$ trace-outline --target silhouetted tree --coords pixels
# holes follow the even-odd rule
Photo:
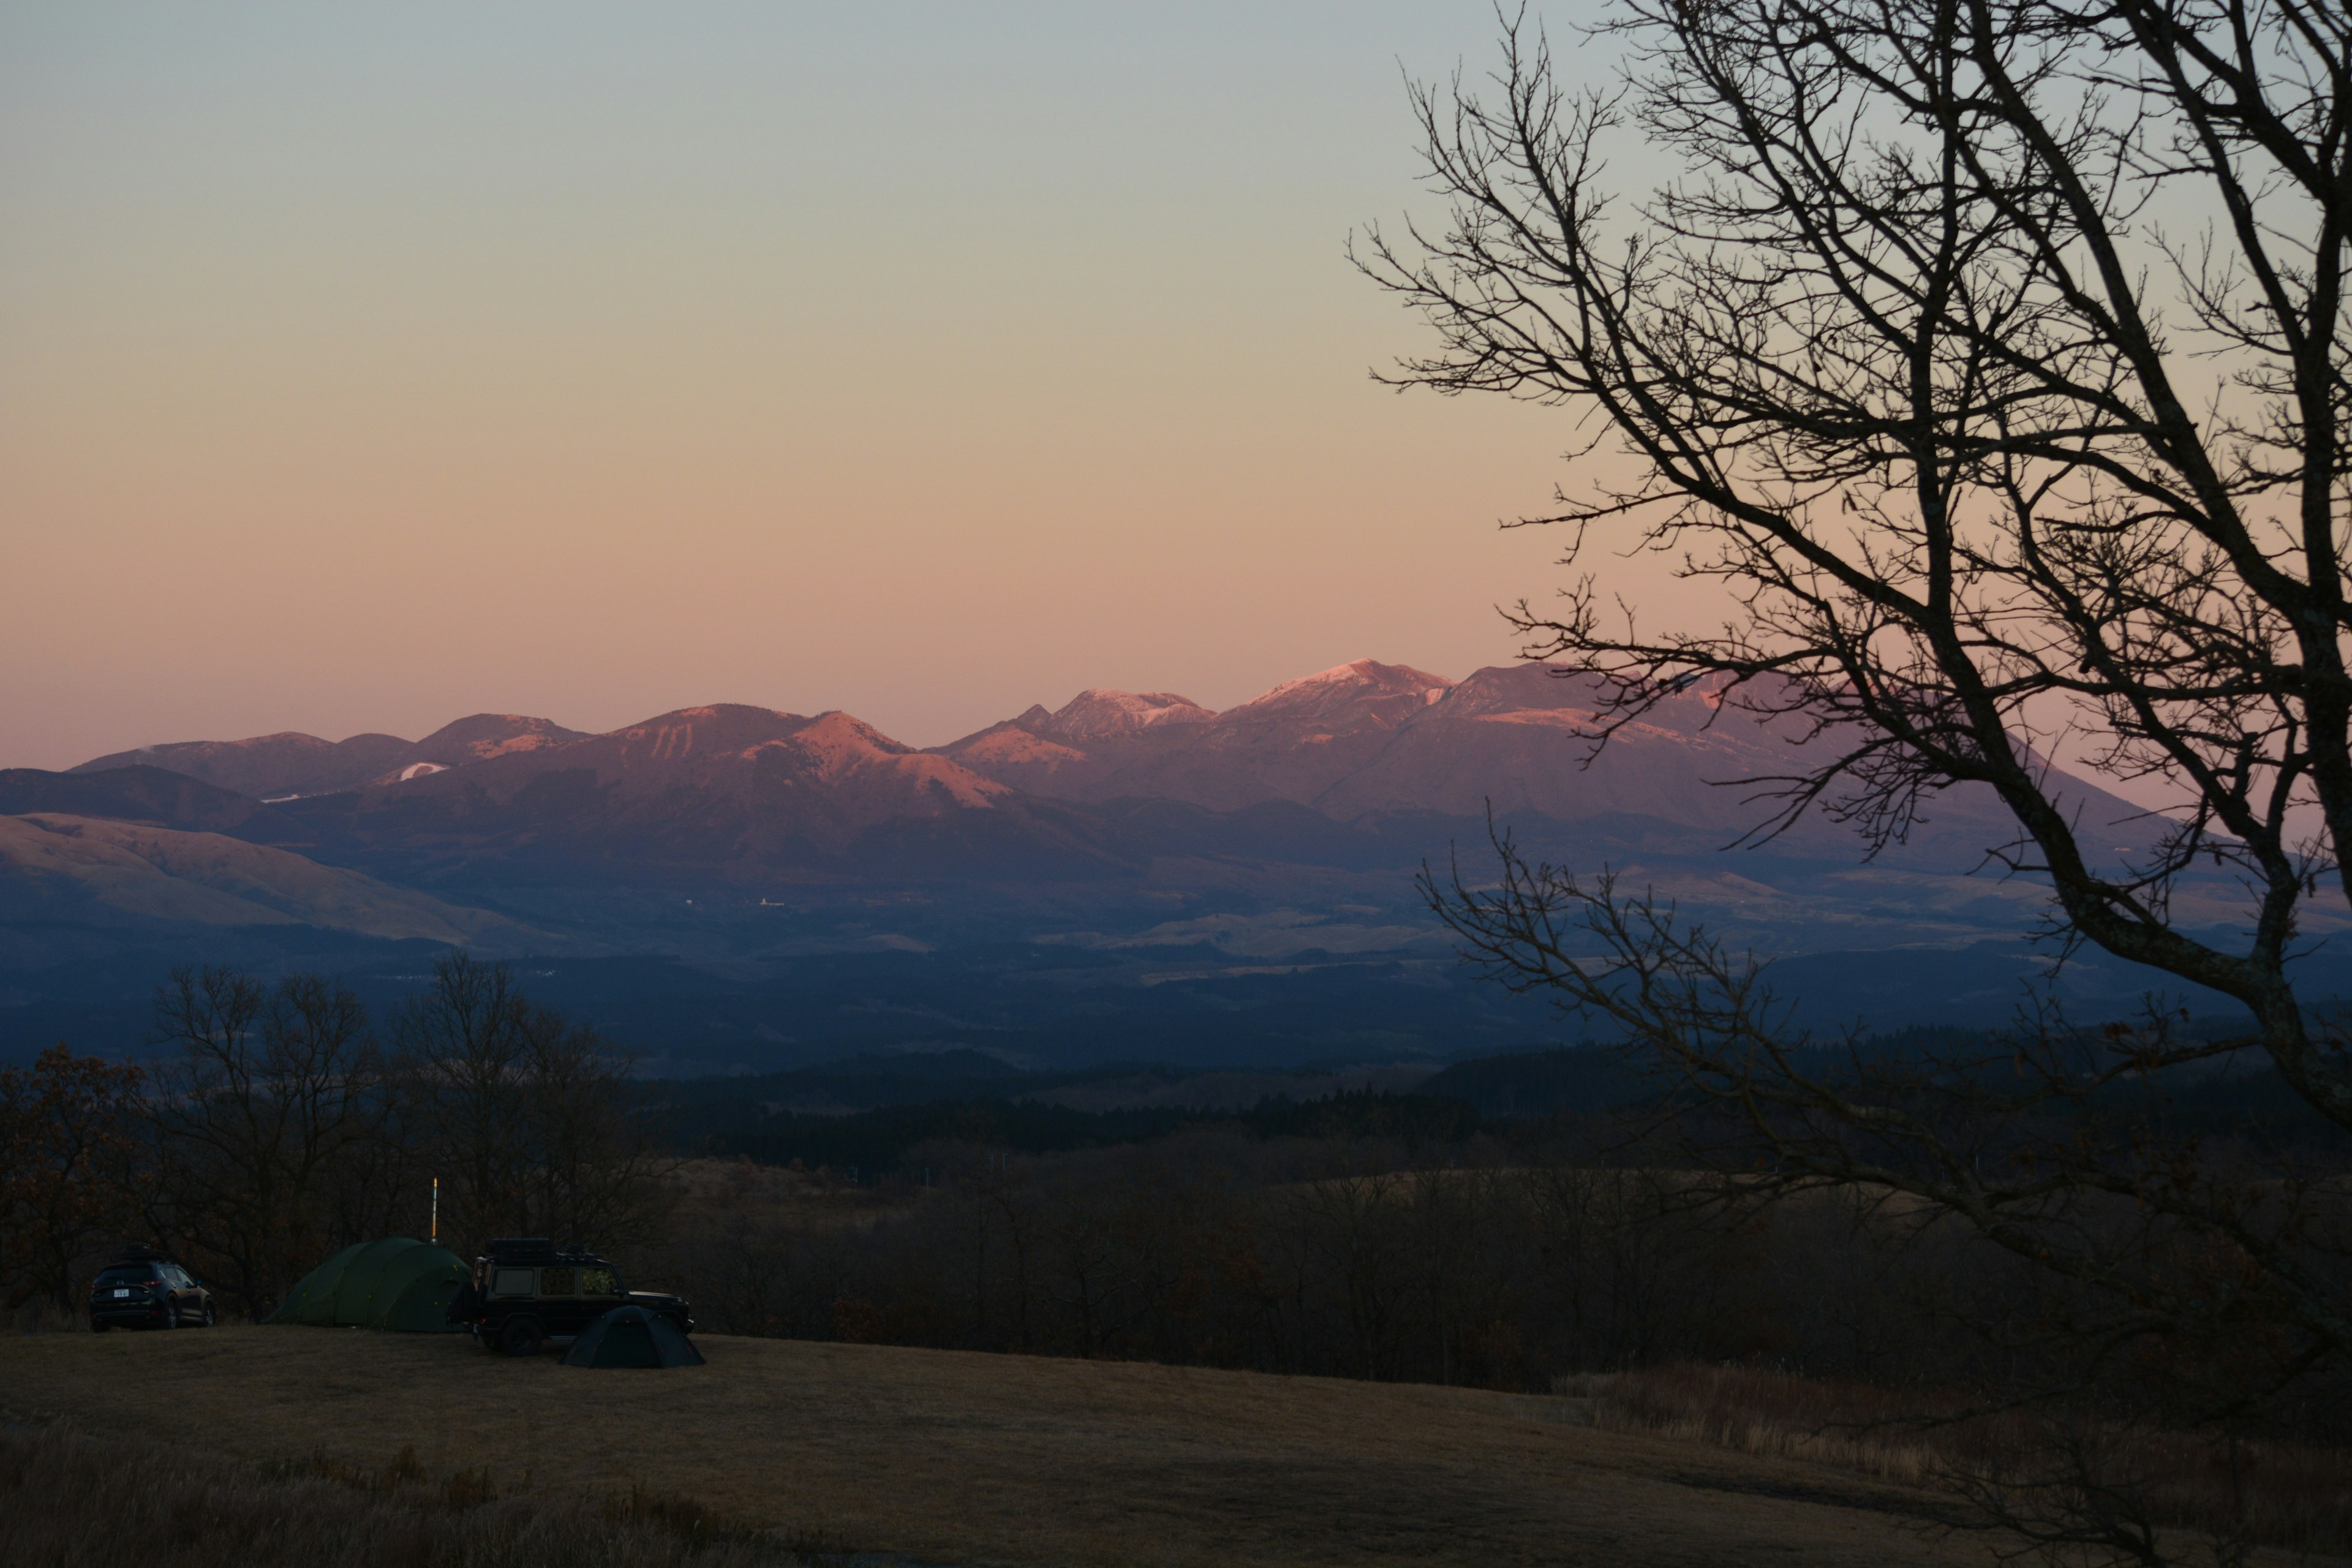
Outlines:
[[[2049,931],[2232,998],[2253,1025],[2224,1039],[2184,1034],[2168,1010],[2094,1036],[2045,1015],[1992,1051],[1924,1063],[1806,1049],[1751,964],[1654,899],[1501,850],[1501,879],[1432,884],[1430,897],[1494,973],[1616,1021],[1726,1138],[1717,1148],[1778,1192],[1825,1184],[1906,1194],[2040,1269],[2080,1376],[2189,1421],[2229,1423],[2349,1352],[2343,1189],[2272,1158],[2238,1159],[2168,1129],[2162,1104],[2234,1063],[2260,1064],[2337,1129],[2352,1128],[2352,1048],[2288,967],[2314,915],[2341,918],[2352,851],[2352,707],[2345,518],[2352,400],[2352,16],[2300,0],[1620,0],[1597,32],[1628,61],[1623,80],[1571,92],[1532,28],[1509,25],[1491,93],[1462,83],[1413,99],[1447,224],[1364,242],[1360,264],[1427,316],[1442,345],[1397,378],[1445,392],[1490,391],[1574,409],[1619,456],[1586,464],[1551,518],[1587,540],[1663,552],[1738,606],[1718,633],[1648,633],[1587,576],[1556,615],[1517,610],[1531,653],[1605,680],[1596,745],[1695,680],[1708,682],[1724,724],[1751,721],[1810,739],[1811,763],[1760,784],[1766,837],[1813,809],[1855,826],[1874,850],[1900,841],[1956,786],[1989,789],[2017,824],[1995,861],[2051,889]],[[2107,775],[2160,785],[2181,803],[2144,854],[2114,853],[2068,803],[2046,757],[2064,735]],[[2156,1562],[2160,1549],[2089,1504],[2064,1518],[2016,1517],[2030,1535]],[[1638,203],[1615,199],[1603,160],[1633,138],[1682,163],[1680,176]],[[2237,900],[2230,921],[2181,917],[2188,892]],[[2067,1496],[2101,1496],[2099,1478],[2068,1471]]]
[[[382,1065],[359,999],[346,985],[311,974],[290,975],[273,987],[229,968],[183,966],[155,998],[156,1040],[177,1053],[159,1068],[149,1115],[156,1135],[157,1180],[152,1192],[159,1229],[175,1238],[213,1284],[250,1315],[266,1316],[290,1285],[334,1247],[361,1237],[378,1215],[352,1214],[348,1189],[394,1135]],[[339,1219],[362,1234],[341,1232]]]
[[[13,1308],[38,1295],[66,1312],[77,1310],[77,1271],[93,1247],[121,1235],[138,1222],[132,1185],[137,1154],[134,1129],[143,1076],[139,1067],[74,1056],[62,1043],[42,1053],[30,1068],[0,1068],[0,1281]]]
[[[559,1241],[596,1238],[600,1246],[621,1246],[646,1226],[665,1161],[629,1119],[624,1097],[629,1065],[627,1056],[595,1032],[528,1001],[509,967],[457,952],[436,962],[431,984],[407,999],[392,1021],[396,1075],[412,1099],[417,1151],[442,1183],[444,1235],[478,1241],[498,1235],[547,1234]]]
[[[524,1125],[524,1091],[530,1049],[528,1035],[530,1006],[505,964],[484,963],[461,951],[436,963],[430,985],[408,997],[393,1015],[390,1030],[398,1072],[415,1100],[425,1160],[440,1183],[444,1220],[453,1236],[481,1239],[499,1234],[527,1234],[528,1210],[523,1194],[531,1154]]]

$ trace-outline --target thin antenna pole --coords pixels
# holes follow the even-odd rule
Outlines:
[[[432,1179],[431,1240],[433,1244],[437,1246],[438,1181],[436,1176]]]

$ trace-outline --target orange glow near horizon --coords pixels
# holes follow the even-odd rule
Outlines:
[[[1459,676],[1514,654],[1495,603],[1549,593],[1561,539],[1494,525],[1545,505],[1572,434],[1561,415],[1489,400],[1395,396],[1365,372],[1422,344],[1417,326],[1345,265],[1348,230],[1414,205],[1411,139],[1394,61],[1433,74],[1487,51],[1492,11],[1454,5],[1304,5],[1274,19],[1240,5],[1120,20],[1081,6],[1021,5],[983,22],[952,6],[914,7],[890,24],[761,6],[504,8],[69,7],[1,16],[0,485],[9,567],[0,585],[0,766],[61,766],[136,744],[289,731],[418,734],[474,710],[523,711],[599,731],[699,701],[851,710],[909,743],[933,744],[1091,685],[1174,690],[1222,708],[1292,676],[1364,656]],[[1671,603],[1662,570],[1622,565],[1636,593]]]

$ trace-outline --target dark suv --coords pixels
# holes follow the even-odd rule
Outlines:
[[[466,1326],[478,1342],[513,1355],[533,1355],[550,1342],[569,1341],[605,1312],[621,1306],[637,1306],[666,1318],[683,1333],[693,1328],[689,1303],[676,1295],[627,1289],[615,1266],[577,1246],[559,1250],[544,1238],[506,1238],[488,1242],[483,1255],[475,1258],[471,1279],[458,1289],[446,1310],[447,1321]]]
[[[213,1297],[194,1277],[163,1253],[147,1248],[135,1248],[120,1256],[99,1273],[92,1286],[89,1302],[92,1331],[101,1332],[111,1327],[212,1327],[216,1320]]]

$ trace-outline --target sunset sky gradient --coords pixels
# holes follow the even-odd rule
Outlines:
[[[1343,4],[1045,5],[39,5],[0,8],[0,765],[62,766],[127,745],[290,730],[418,733],[477,710],[526,711],[592,730],[714,700],[854,711],[908,742],[932,744],[1090,684],[1175,690],[1221,708],[1291,676],[1364,655],[1458,675],[1513,653],[1493,604],[1555,587],[1559,538],[1494,526],[1545,504],[1573,434],[1559,413],[1383,390],[1367,370],[1426,342],[1417,322],[1348,268],[1342,246],[1365,221],[1423,211],[1401,69],[1433,77],[1492,58],[1495,16],[1484,0]]]

